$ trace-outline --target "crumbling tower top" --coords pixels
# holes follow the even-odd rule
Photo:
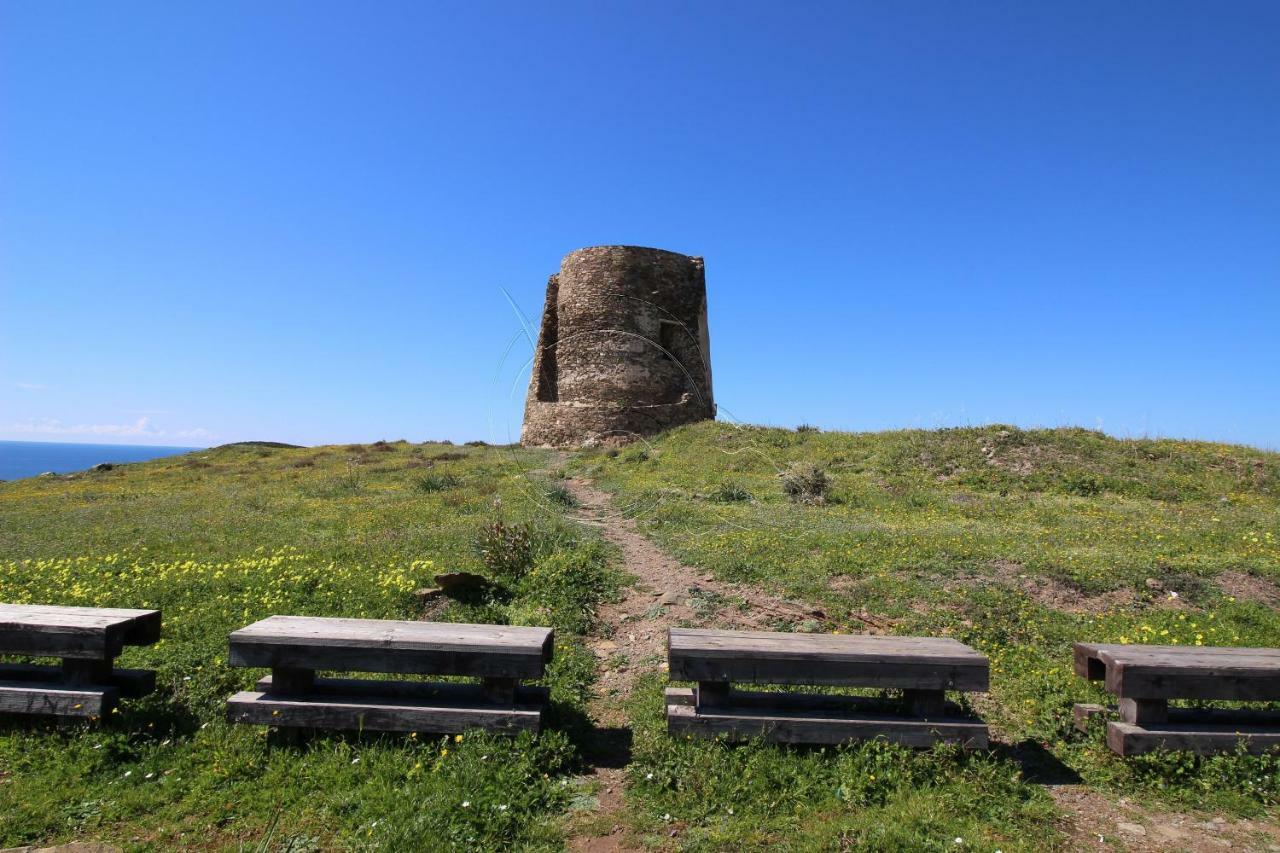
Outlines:
[[[585,444],[620,444],[673,426],[714,417],[703,259],[657,249],[626,246],[600,246],[576,250],[563,258],[559,273],[550,277],[527,400],[521,443],[542,446],[579,446]]]

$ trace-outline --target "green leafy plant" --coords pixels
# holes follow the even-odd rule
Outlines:
[[[457,476],[447,473],[429,473],[417,479],[415,485],[418,491],[429,493],[444,491],[456,488],[460,485],[460,480]]]
[[[532,568],[534,556],[533,539],[530,528],[524,524],[508,524],[499,519],[482,528],[476,539],[476,549],[483,563],[494,577],[505,582],[517,582]]]

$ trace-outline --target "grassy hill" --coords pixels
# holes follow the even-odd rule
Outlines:
[[[574,638],[589,626],[592,608],[616,581],[599,542],[561,523],[562,505],[536,469],[547,457],[539,451],[381,443],[377,445],[304,449],[236,446],[64,478],[37,478],[0,485],[0,601],[162,608],[165,637],[153,647],[127,650],[121,665],[158,668],[158,693],[124,705],[115,726],[57,728],[20,720],[0,722],[0,845],[91,837],[150,846],[307,850],[351,845],[404,849],[558,845],[555,821],[577,792],[565,783],[578,757],[583,701],[592,676],[590,656]],[[531,570],[520,580],[505,579],[492,594],[433,606],[435,619],[553,625],[557,630],[557,658],[550,677],[556,729],[536,739],[326,738],[307,750],[271,749],[264,729],[223,723],[225,697],[253,684],[256,672],[226,666],[227,634],[272,613],[415,619],[424,609],[413,593],[440,571],[488,571],[476,548],[484,531],[498,518],[509,525],[533,524]]]
[[[121,663],[159,669],[158,693],[123,708],[118,725],[65,727],[0,720],[0,845],[91,838],[141,845],[306,850],[340,846],[396,849],[561,848],[566,815],[591,803],[579,776],[595,756],[586,703],[597,664],[580,639],[596,629],[592,612],[621,582],[617,557],[588,529],[567,522],[571,502],[555,479],[567,472],[588,474],[670,552],[723,580],[750,584],[810,605],[808,618],[776,624],[779,630],[948,634],[974,645],[992,657],[992,693],[978,702],[999,740],[991,754],[917,753],[880,745],[814,750],[672,741],[661,724],[661,677],[655,673],[628,702],[634,738],[624,819],[639,842],[696,849],[743,847],[937,849],[1052,849],[1065,843],[1045,782],[1079,781],[1101,796],[1271,820],[1280,796],[1280,760],[1233,755],[1203,760],[1168,755],[1123,761],[1107,753],[1099,730],[1085,736],[1070,728],[1070,705],[1104,697],[1069,671],[1073,640],[1262,645],[1280,642],[1280,454],[1203,442],[1122,441],[1084,430],[1022,431],[1007,427],[853,435],[708,424],[677,429],[648,443],[563,457],[535,450],[395,443],[317,448],[233,446],[95,473],[0,484],[0,600],[162,608],[166,637],[154,647],[129,650]],[[264,731],[223,723],[222,701],[259,674],[225,666],[227,633],[272,612],[414,619],[425,611],[434,619],[556,626],[552,729],[534,740],[322,736],[303,749],[272,747]],[[496,583],[488,594],[424,604],[413,594],[440,570],[488,573]],[[522,569],[504,572],[480,553],[497,520],[532,530]],[[707,624],[738,601],[706,601]]]
[[[1123,761],[1106,750],[1101,729],[1086,737],[1071,729],[1071,704],[1107,698],[1071,672],[1071,644],[1078,640],[1218,645],[1278,645],[1280,630],[1280,455],[1237,446],[1169,440],[1120,440],[1080,429],[1022,431],[1011,427],[848,434],[700,424],[624,450],[581,454],[571,466],[610,490],[652,537],[689,564],[820,607],[813,619],[775,625],[780,630],[949,634],[986,652],[992,660],[992,691],[979,707],[999,737],[995,765],[935,771],[925,780],[865,770],[854,788],[822,758],[785,772],[796,779],[743,800],[756,758],[750,750],[673,743],[661,734],[657,679],[635,703],[639,731],[636,765],[667,768],[660,781],[636,776],[637,825],[654,829],[665,815],[693,815],[704,836],[726,845],[788,837],[797,830],[816,847],[844,843],[909,849],[958,836],[1012,850],[1011,836],[1032,847],[1053,845],[1051,832],[1032,839],[1023,833],[1044,794],[1016,781],[1081,782],[1114,796],[1147,797],[1162,807],[1220,809],[1232,814],[1269,814],[1280,796],[1280,760],[1229,755],[1203,761],[1174,755]],[[938,798],[921,794],[934,785],[951,792]]]

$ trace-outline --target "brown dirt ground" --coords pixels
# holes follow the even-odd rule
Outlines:
[[[1273,823],[1243,819],[1229,819],[1219,816],[1197,816],[1183,813],[1148,811],[1123,798],[1116,800],[1078,785],[1050,785],[1046,788],[1064,814],[1060,827],[1069,839],[1069,849],[1082,851],[1120,849],[1142,853],[1163,853],[1167,851],[1184,851],[1188,853],[1208,853],[1225,849],[1269,851],[1280,851],[1280,829]]]
[[[1240,600],[1255,601],[1274,607],[1280,606],[1280,589],[1272,582],[1249,573],[1230,569],[1218,575],[1216,579],[1217,584],[1224,593]]]

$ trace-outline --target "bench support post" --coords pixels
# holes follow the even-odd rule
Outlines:
[[[315,670],[289,667],[272,667],[271,693],[300,694],[309,692],[314,688],[315,676]]]
[[[723,707],[728,704],[731,687],[730,681],[699,681],[697,685],[696,698],[696,708],[712,708]]]
[[[1167,699],[1146,699],[1120,698],[1118,704],[1121,717],[1126,723],[1137,725],[1163,724],[1168,722],[1168,704]]]
[[[914,716],[923,717],[938,717],[943,715],[945,703],[945,694],[943,690],[909,689],[903,691],[904,697],[909,713]]]
[[[503,678],[487,677],[482,679],[482,690],[486,700],[494,704],[503,705],[515,705],[515,694],[518,680],[514,678]]]
[[[66,658],[61,661],[62,679],[66,684],[77,685],[105,684],[110,682],[112,671],[112,661]]]

